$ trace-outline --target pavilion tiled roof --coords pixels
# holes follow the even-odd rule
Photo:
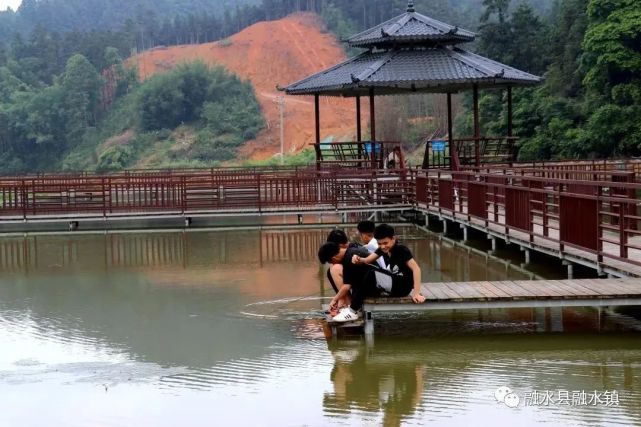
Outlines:
[[[327,96],[352,96],[368,94],[370,88],[374,88],[377,94],[405,93],[414,91],[429,92],[456,92],[477,85],[481,88],[521,85],[532,85],[540,82],[542,78],[456,47],[446,46],[429,47],[368,51],[333,67],[310,76],[287,87],[285,92],[292,95],[319,94]]]
[[[347,39],[348,44],[353,47],[361,47],[365,48],[374,47],[398,46],[406,44],[419,44],[423,45],[444,44],[455,44],[473,41],[475,37],[474,33],[442,22],[413,11],[413,8],[408,8],[408,12],[405,13]]]

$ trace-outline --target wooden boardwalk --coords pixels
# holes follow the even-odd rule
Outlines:
[[[364,308],[364,312],[391,311],[425,311],[447,309],[473,309],[496,308],[537,307],[598,306],[641,305],[641,279],[629,279],[597,279],[518,281],[500,281],[429,283],[422,285],[422,293],[427,299],[424,304],[414,304],[410,297],[398,298],[384,298],[366,299]]]
[[[585,171],[563,171],[531,169],[527,170],[516,169],[469,172],[432,171],[416,178],[416,198],[418,211],[460,224],[466,236],[468,227],[484,232],[493,240],[498,239],[521,246],[526,256],[525,263],[529,263],[529,249],[562,259],[567,265],[570,278],[573,263],[596,269],[599,274],[617,277],[628,276],[641,277],[641,197],[641,185],[634,173],[625,171],[592,171],[587,176]]]

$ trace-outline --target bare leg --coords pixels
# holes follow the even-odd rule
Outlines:
[[[350,285],[345,285],[343,281],[343,268],[342,264],[334,264],[330,266],[330,274],[335,284],[339,291],[337,295],[334,300],[336,301],[336,307],[339,308],[349,306],[351,302]]]

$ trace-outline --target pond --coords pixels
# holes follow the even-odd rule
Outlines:
[[[294,426],[355,425],[467,425],[482,423],[526,425],[633,425],[641,423],[641,325],[639,311],[583,308],[446,311],[426,314],[389,314],[377,317],[374,341],[367,343],[358,335],[328,340],[319,308],[333,294],[315,255],[329,228],[278,230],[207,230],[34,235],[0,239],[0,379],[0,426],[205,426],[229,424]],[[421,267],[424,281],[502,280],[531,278],[532,273],[409,226],[397,228],[402,241],[410,247]],[[495,391],[508,386],[520,401],[515,409],[496,401]]]

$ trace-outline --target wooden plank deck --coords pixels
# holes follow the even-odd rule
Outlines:
[[[380,311],[427,311],[441,309],[456,309],[536,307],[579,306],[596,306],[641,305],[641,279],[629,278],[625,279],[596,279],[524,281],[427,283],[422,285],[422,292],[427,301],[423,304],[414,304],[410,297],[396,298],[371,298],[366,300],[364,310],[369,312]]]

